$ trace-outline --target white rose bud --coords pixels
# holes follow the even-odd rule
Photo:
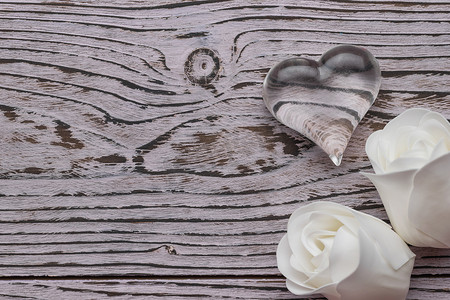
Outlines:
[[[330,202],[316,202],[296,209],[289,219],[287,233],[281,240],[277,249],[277,262],[280,272],[287,278],[286,283],[288,289],[294,294],[303,296],[320,293],[332,300],[340,299],[345,300],[394,300],[405,299],[409,289],[410,278],[415,256],[401,238],[391,229],[389,225],[374,217],[357,211],[342,205]]]
[[[370,179],[377,188],[394,230],[408,243],[415,246],[442,248],[450,248],[450,123],[440,114],[423,109],[411,109],[404,112],[389,122],[384,129],[372,133],[366,143],[366,151],[376,174],[362,173]]]

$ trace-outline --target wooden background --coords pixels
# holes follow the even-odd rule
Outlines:
[[[235,1],[69,1],[0,2],[0,295],[4,299],[99,299],[103,298],[126,299],[132,296],[185,298],[222,297],[267,299],[292,298],[276,266],[275,253],[277,244],[284,233],[289,215],[303,202],[326,200],[344,204],[388,221],[379,197],[371,182],[358,172],[373,171],[364,151],[365,138],[407,108],[424,107],[441,113],[450,118],[449,74],[450,36],[450,2],[440,1],[335,0]],[[303,137],[275,121],[263,104],[261,93],[263,80],[270,67],[285,59],[301,55],[315,59],[332,47],[345,42],[368,48],[379,59],[383,78],[378,100],[354,133],[340,167],[335,167],[325,154]],[[411,247],[417,256],[408,299],[450,299],[450,250]]]

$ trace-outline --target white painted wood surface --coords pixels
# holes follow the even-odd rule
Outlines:
[[[450,3],[443,1],[285,1],[276,2],[250,1],[28,1],[0,1],[0,297],[46,299],[156,297],[190,298],[194,297],[277,298],[293,298],[276,268],[275,251],[290,214],[302,202],[320,200],[335,201],[387,220],[379,196],[371,183],[358,172],[372,170],[363,148],[366,138],[406,108],[425,107],[450,117],[449,75],[450,31]],[[345,43],[365,46],[379,59],[383,77],[379,97],[352,137],[341,166],[337,167],[312,143],[275,121],[263,104],[261,94],[262,80],[271,66],[286,58],[302,55],[313,58],[335,45]],[[417,256],[408,299],[448,299],[450,295],[450,251],[412,247]],[[189,56],[197,49],[210,49],[200,55]]]

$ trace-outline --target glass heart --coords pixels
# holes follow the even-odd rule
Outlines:
[[[377,61],[368,50],[350,45],[342,45],[331,49],[322,55],[318,61],[305,58],[294,58],[283,61],[271,68],[264,81],[263,88],[263,98],[267,107],[277,120],[307,137],[323,149],[337,166],[341,163],[342,157],[353,132],[363,117],[374,102],[377,96],[381,81],[381,72]]]

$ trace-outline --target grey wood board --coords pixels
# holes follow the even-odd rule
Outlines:
[[[298,299],[298,297],[286,291],[284,281],[280,278],[271,278],[267,279],[255,277],[243,279],[236,278],[214,279],[121,279],[107,280],[103,279],[87,280],[74,279],[66,280],[23,280],[0,282],[1,294],[2,299],[33,299],[37,298],[54,299],[73,299],[77,298],[86,299],[131,299],[157,299],[161,298],[184,299],[215,298],[213,299],[230,298],[261,299]],[[443,300],[448,299],[448,283],[438,279],[413,278],[412,282],[415,287],[410,289],[408,299],[430,299]],[[318,296],[312,296],[307,299],[325,299]]]

